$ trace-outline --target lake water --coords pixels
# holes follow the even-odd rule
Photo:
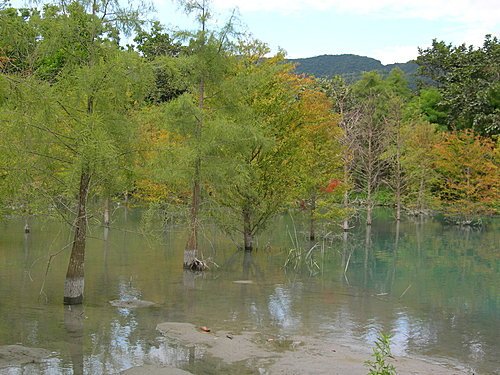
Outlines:
[[[54,354],[41,364],[0,369],[1,374],[115,373],[147,361],[178,366],[194,373],[256,373],[242,364],[227,366],[207,357],[199,356],[187,348],[166,342],[155,329],[158,323],[169,321],[182,322],[235,332],[254,330],[281,337],[307,335],[346,345],[371,347],[379,331],[391,332],[393,354],[432,358],[453,363],[480,374],[500,374],[500,243],[498,226],[495,221],[480,232],[442,225],[435,219],[402,221],[398,227],[391,218],[378,215],[369,231],[360,224],[345,238],[335,229],[328,239],[320,241],[313,253],[317,267],[299,263],[297,269],[283,268],[289,249],[294,247],[295,238],[306,248],[300,218],[293,222],[289,216],[278,218],[258,240],[259,250],[250,255],[238,250],[236,244],[207,223],[203,232],[203,256],[216,262],[209,273],[195,274],[181,270],[186,232],[183,226],[168,226],[153,236],[141,234],[140,211],[122,212],[116,211],[112,228],[106,234],[102,227],[92,226],[86,256],[85,304],[70,310],[62,305],[63,283],[69,255],[70,231],[63,224],[33,219],[31,234],[23,234],[24,221],[13,219],[0,222],[0,345],[18,344],[48,349]],[[109,300],[125,300],[135,298],[156,302],[159,306],[139,309],[117,308],[110,305]],[[59,252],[53,259],[46,274],[49,255]]]

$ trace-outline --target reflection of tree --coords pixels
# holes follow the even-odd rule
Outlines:
[[[102,285],[104,289],[107,289],[109,279],[108,274],[108,264],[109,242],[109,227],[104,226],[103,241],[103,281]]]
[[[398,257],[398,253],[400,234],[400,228],[401,224],[399,219],[396,222],[395,235],[393,251],[392,260],[392,265],[390,275],[390,281],[388,290],[392,293],[393,287],[394,289],[394,284],[396,275],[397,261]],[[388,278],[389,276],[389,271],[388,273]]]
[[[255,280],[263,279],[264,275],[264,274],[257,263],[255,263],[251,252],[247,251],[244,252],[243,261],[243,273],[242,275],[244,280],[257,279]]]
[[[66,337],[67,347],[71,357],[73,372],[76,375],[84,375],[84,364],[83,343],[84,311],[82,305],[76,305],[74,306],[65,306],[64,311],[64,325],[67,333]]]
[[[183,283],[186,292],[190,291],[195,289],[195,280],[198,275],[197,273],[190,270],[184,270],[183,273]],[[192,296],[192,298],[188,298],[188,300],[190,300],[196,297]]]
[[[364,260],[363,264],[364,274],[364,280],[363,285],[364,283],[365,288],[368,287],[368,274],[369,270],[368,265],[369,255],[371,250],[372,244],[371,233],[371,229],[372,229],[370,225],[367,225],[365,230],[365,234],[364,255]]]

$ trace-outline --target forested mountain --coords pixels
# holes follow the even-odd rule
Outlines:
[[[313,75],[317,77],[331,77],[336,75],[340,75],[350,82],[358,80],[363,72],[376,71],[384,75],[388,73],[393,69],[398,67],[406,73],[409,78],[415,74],[417,69],[417,64],[413,62],[399,63],[384,65],[378,60],[368,57],[351,54],[344,54],[340,55],[324,55],[308,58],[290,59],[289,61],[297,65],[296,72],[302,74]]]

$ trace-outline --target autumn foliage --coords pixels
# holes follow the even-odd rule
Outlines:
[[[479,215],[498,212],[498,194],[500,181],[498,168],[499,160],[499,151],[492,139],[479,136],[470,130],[459,132],[443,133],[441,141],[435,145],[434,152],[436,157],[435,166],[439,177],[435,187],[435,192],[446,207],[449,214],[459,216],[468,221]]]

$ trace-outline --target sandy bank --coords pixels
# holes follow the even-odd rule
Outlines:
[[[168,339],[176,341],[188,347],[195,346],[209,355],[220,359],[226,363],[246,362],[249,368],[255,369],[257,373],[273,375],[295,374],[328,375],[338,374],[365,375],[368,371],[364,364],[371,354],[369,350],[355,349],[339,345],[334,345],[315,338],[298,336],[286,339],[273,337],[259,332],[244,332],[237,335],[226,331],[206,332],[190,323],[167,322],[158,325],[157,330]],[[397,357],[392,361],[400,375],[417,375],[421,374],[446,375],[463,375],[468,373],[458,368],[454,368],[449,364],[442,364],[423,359],[404,357]],[[151,366],[146,366],[143,371],[151,371]],[[134,374],[139,374],[141,369],[136,367]],[[168,372],[158,372],[158,374],[171,374]],[[151,372],[142,372],[146,374]]]
[[[51,355],[51,352],[45,349],[39,348],[32,348],[19,345],[8,345],[6,346],[0,346],[0,369],[10,367],[17,367],[32,363],[38,363]]]

